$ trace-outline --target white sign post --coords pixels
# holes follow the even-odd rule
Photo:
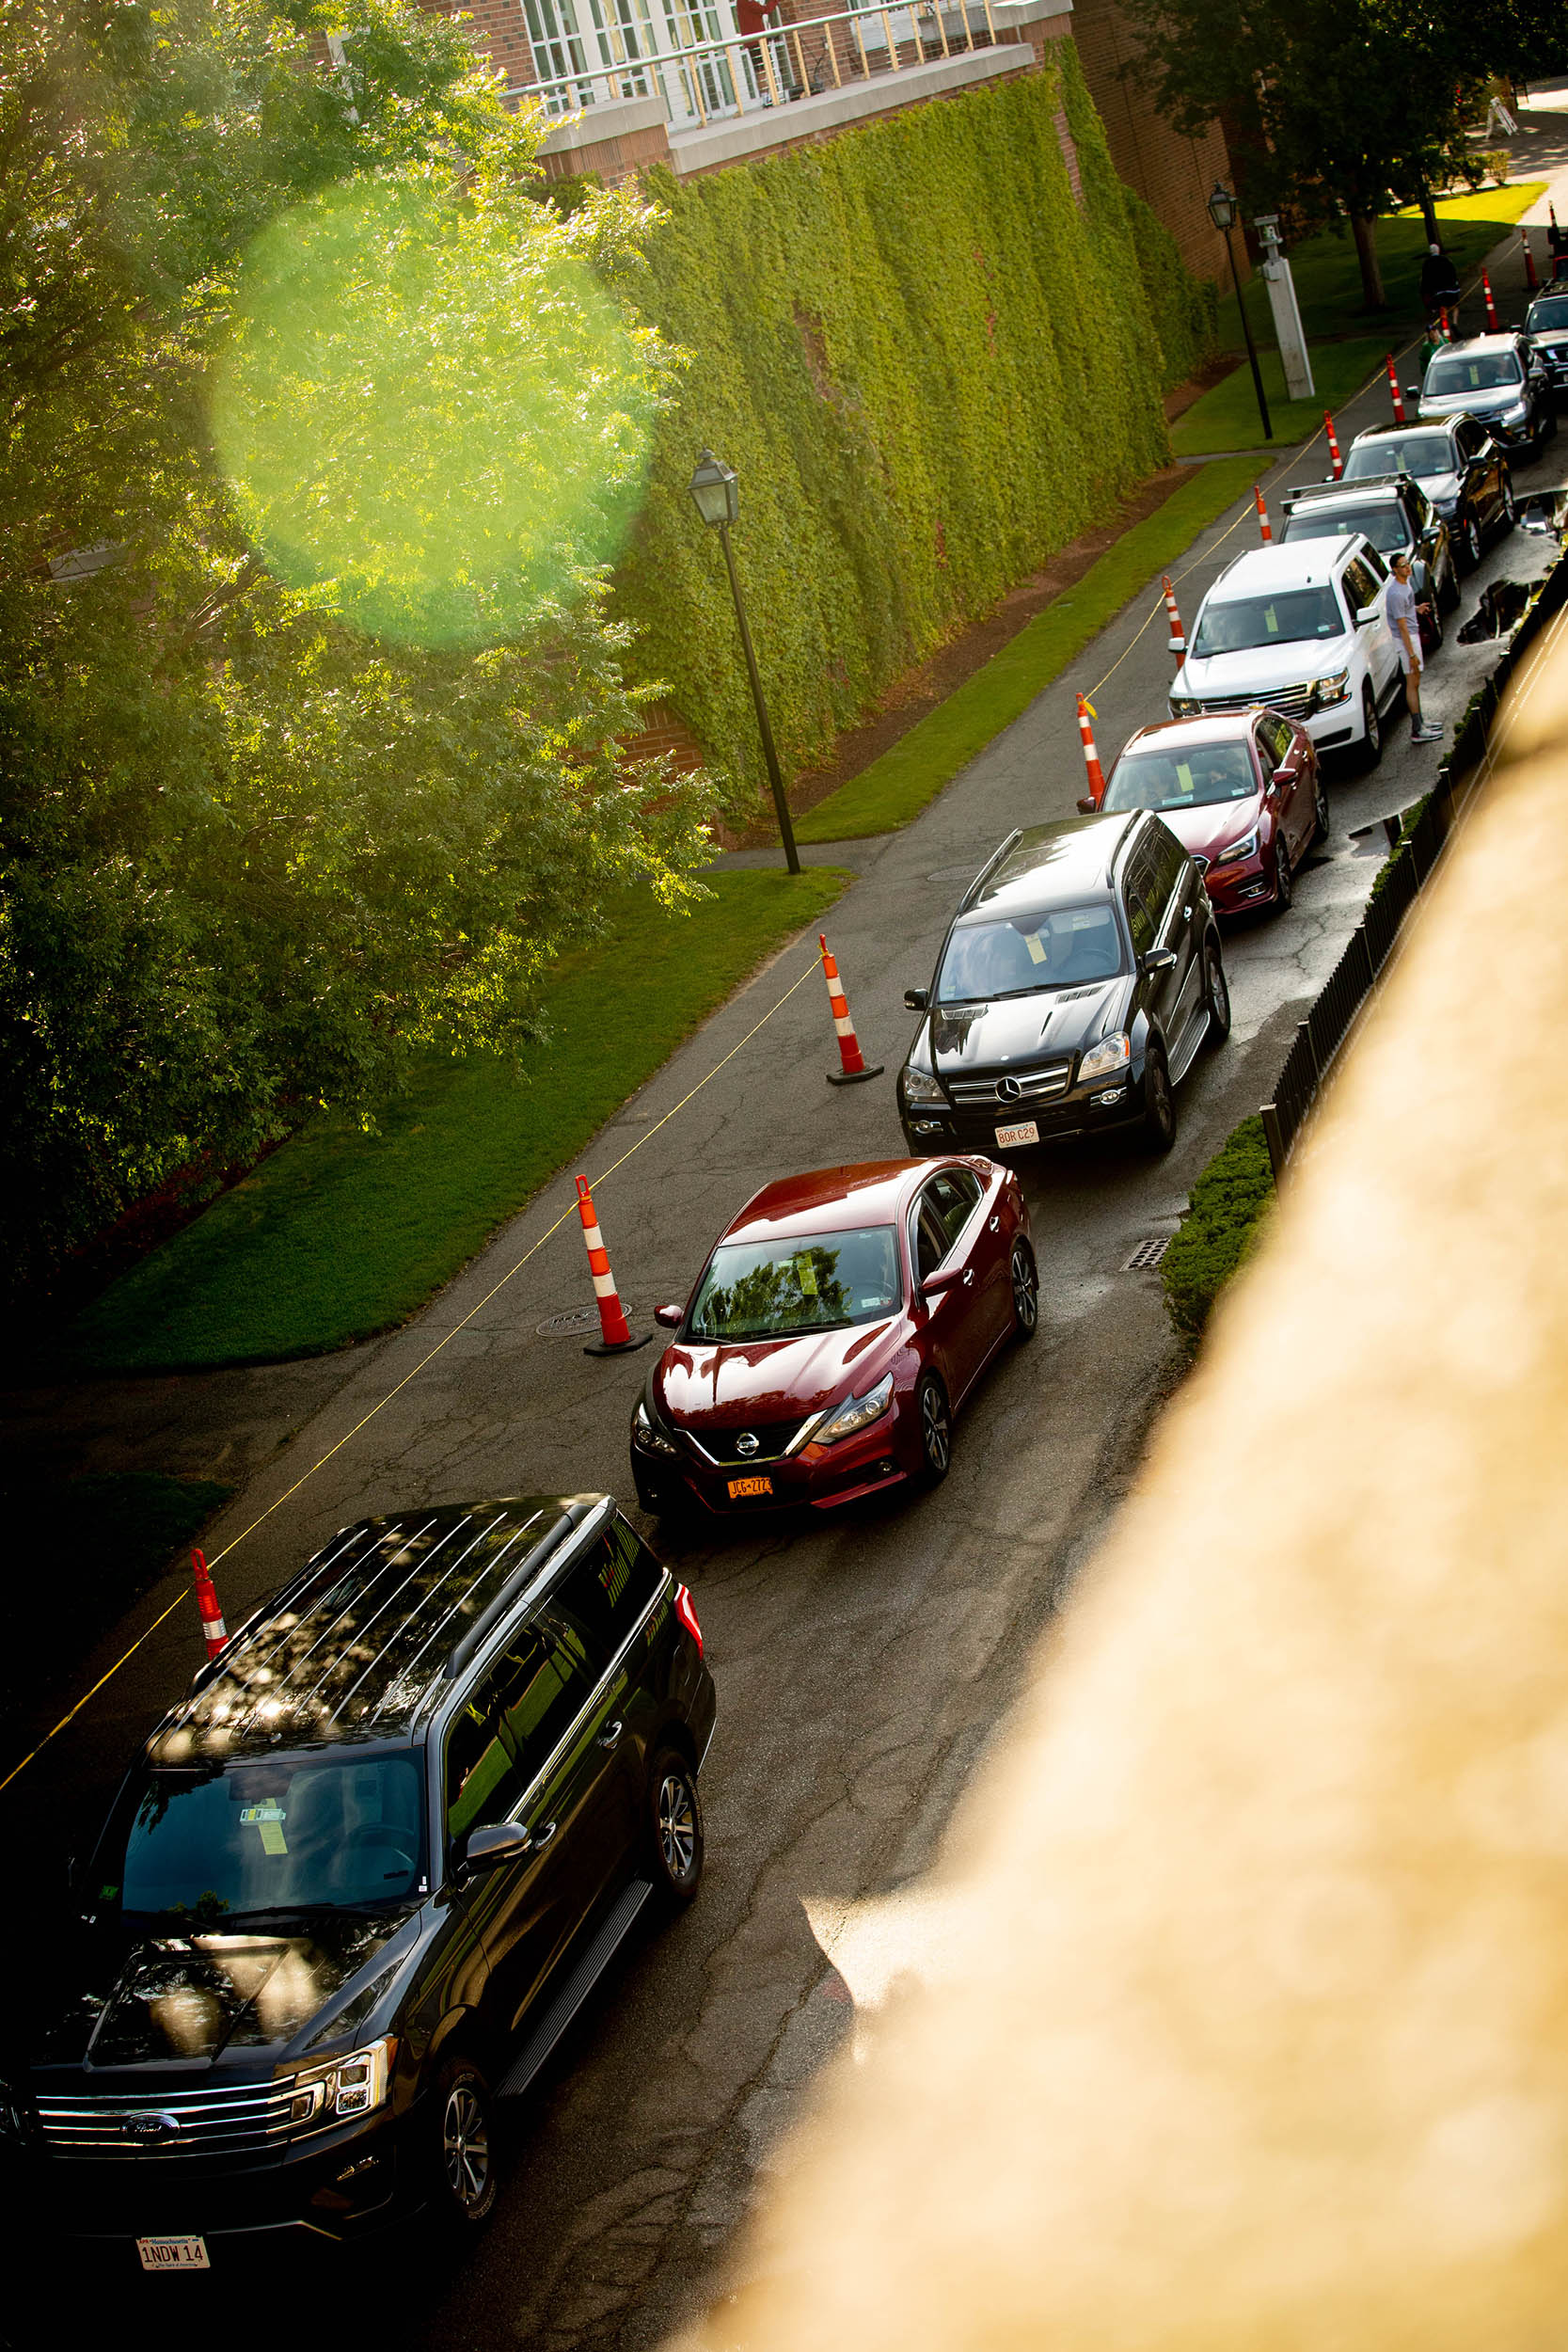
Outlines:
[[[1264,248],[1259,269],[1267,284],[1276,342],[1280,354],[1288,394],[1296,401],[1315,397],[1315,387],[1289,260],[1280,246],[1277,215],[1254,217]]]

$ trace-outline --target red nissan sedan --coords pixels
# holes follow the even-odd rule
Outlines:
[[[1315,841],[1328,832],[1330,817],[1316,748],[1305,729],[1275,710],[1255,706],[1241,711],[1159,723],[1137,731],[1125,745],[1107,782],[1101,806],[1109,811],[1142,809],[1157,813],[1191,853],[1206,862],[1205,886],[1215,914],[1233,915],[1270,905],[1282,914],[1292,902],[1294,874]],[[1079,804],[1086,813],[1097,804],[1085,800]]]
[[[677,1334],[651,1373],[631,1422],[631,1467],[643,1508],[669,1517],[700,1503],[722,1516],[800,1503],[826,1509],[910,1481],[933,1484],[947,1473],[954,1420],[993,1356],[1012,1338],[1029,1339],[1038,1324],[1038,1282],[1026,1207],[1014,1173],[982,1156],[902,1160],[837,1168],[779,1180],[757,1193],[718,1240],[686,1304],[658,1307],[655,1319]]]

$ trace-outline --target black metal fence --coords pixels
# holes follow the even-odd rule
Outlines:
[[[1541,628],[1568,603],[1568,555],[1560,555],[1487,681],[1473,699],[1424,807],[1398,848],[1346,948],[1295,1037],[1275,1087],[1274,1100],[1260,1109],[1275,1175],[1278,1178],[1338,1051],[1390,953],[1406,913],[1436,866],[1460,813],[1483,779],[1490,733],[1503,692],[1520,660]]]

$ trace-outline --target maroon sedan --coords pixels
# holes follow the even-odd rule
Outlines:
[[[949,1468],[953,1420],[993,1356],[1012,1338],[1031,1338],[1038,1321],[1037,1276],[1025,1204],[1013,1172],[981,1156],[891,1161],[818,1170],[772,1183],[754,1196],[717,1242],[685,1306],[659,1307],[656,1320],[678,1334],[652,1371],[632,1420],[630,1462],[642,1507],[670,1516],[696,1502],[721,1515],[804,1502],[824,1509],[911,1480],[935,1484]]]
[[[1237,914],[1270,903],[1282,913],[1292,903],[1294,872],[1313,843],[1329,830],[1329,810],[1315,747],[1306,731],[1275,710],[1257,707],[1237,712],[1160,723],[1139,730],[1126,744],[1107,782],[1101,804],[1106,810],[1145,809],[1158,813],[1192,853],[1207,863],[1204,883],[1216,914]],[[1079,805],[1087,814],[1097,803],[1085,799]]]

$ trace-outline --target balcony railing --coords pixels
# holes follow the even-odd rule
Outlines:
[[[673,127],[690,128],[796,101],[997,43],[990,0],[913,0],[904,7],[856,6],[742,37],[737,33],[661,50],[651,45],[648,24],[610,21],[590,32],[548,40],[534,63],[553,70],[507,95],[540,98],[547,114],[560,117],[620,100],[659,96]]]

